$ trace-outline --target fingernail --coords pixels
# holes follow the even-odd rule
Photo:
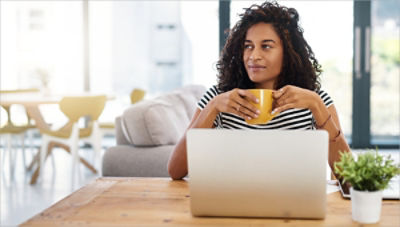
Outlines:
[[[260,114],[260,110],[257,110],[256,113],[259,114]]]
[[[278,109],[274,109],[271,113],[271,114],[275,114],[277,110]]]
[[[253,119],[251,117],[247,117],[248,121],[249,120]]]
[[[257,118],[259,115],[258,114],[254,114],[254,118]]]
[[[259,103],[259,99],[256,99],[256,103]]]
[[[280,91],[278,92],[282,92],[282,88],[278,90]]]

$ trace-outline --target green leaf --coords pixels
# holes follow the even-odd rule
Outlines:
[[[391,178],[395,176],[400,174],[400,164],[394,165],[390,155],[386,157],[379,155],[377,148],[375,151],[370,151],[364,152],[358,155],[357,160],[354,159],[351,152],[345,152],[339,151],[340,156],[340,160],[334,163],[334,171],[338,174],[343,178],[343,182],[348,182],[357,190],[363,190],[374,191],[381,190],[387,187],[389,183]]]

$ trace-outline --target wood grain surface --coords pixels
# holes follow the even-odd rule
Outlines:
[[[218,226],[332,226],[363,226],[351,220],[351,202],[342,198],[339,192],[327,195],[327,214],[324,220],[275,219],[271,218],[227,218],[205,217],[192,217],[190,210],[190,201],[188,181],[173,181],[168,178],[100,178],[78,190],[44,211],[23,223],[21,226],[135,226],[157,226],[165,224],[175,226],[190,225],[197,226],[201,225]],[[381,219],[379,223],[365,226],[400,226],[400,200],[384,200],[382,208]]]

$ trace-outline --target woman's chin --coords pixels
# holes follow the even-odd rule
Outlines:
[[[256,75],[252,73],[253,74],[249,74],[249,78],[252,82],[256,83],[260,82],[261,77],[258,75]]]
[[[257,75],[251,75],[253,76],[249,76],[249,79],[254,83],[262,83],[266,81],[265,77],[264,77]]]
[[[249,74],[249,78],[254,84],[264,87],[268,87],[268,89],[272,89],[273,87],[273,83],[274,85],[275,80],[274,78],[268,79],[264,78],[266,77],[254,76],[250,76]]]

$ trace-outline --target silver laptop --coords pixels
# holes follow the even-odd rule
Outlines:
[[[326,131],[259,130],[230,130],[208,129],[190,129],[187,134],[187,145],[190,195],[191,199],[191,211],[194,216],[220,216],[253,217],[310,218],[321,219],[325,217],[326,207],[326,173],[328,153],[328,135]]]

